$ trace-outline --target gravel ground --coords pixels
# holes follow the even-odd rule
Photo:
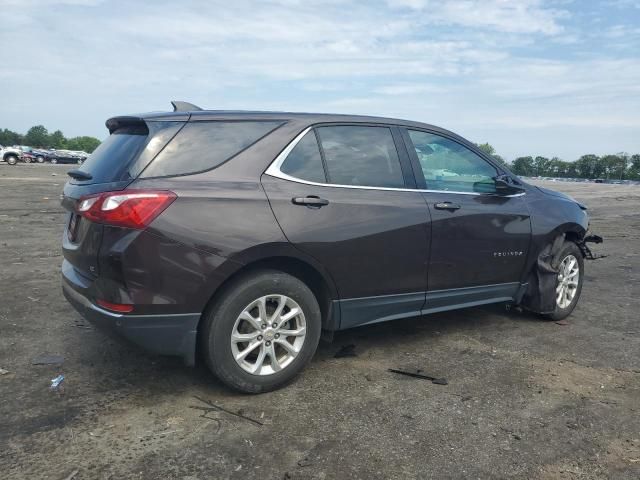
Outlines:
[[[566,326],[544,321],[528,313],[508,312],[501,306],[470,309],[351,330],[337,334],[332,344],[322,344],[312,364],[293,385],[276,392],[255,396],[235,394],[216,381],[204,367],[185,368],[179,359],[157,357],[107,338],[83,322],[62,297],[59,282],[63,220],[59,197],[69,165],[0,165],[0,263],[3,293],[0,303],[0,367],[10,372],[0,375],[0,470],[2,478],[99,479],[207,478],[278,479],[415,478],[638,479],[640,475],[640,286],[640,187],[551,182],[546,185],[568,193],[590,206],[593,230],[605,236],[606,244],[595,248],[609,257],[588,263],[582,300]],[[450,383],[444,386],[387,372],[391,368],[416,368]],[[44,353],[64,355],[63,365],[32,365],[33,358]],[[49,392],[49,381],[59,373],[65,373],[64,392]],[[333,358],[341,346],[355,344],[356,358]],[[202,399],[229,411],[215,410]]]

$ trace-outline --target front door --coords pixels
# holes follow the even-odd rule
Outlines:
[[[499,299],[510,300],[518,291],[529,247],[531,232],[530,215],[522,195],[501,195],[497,193],[494,178],[501,173],[494,165],[466,146],[448,137],[427,131],[408,129],[402,133],[413,161],[417,181],[431,212],[432,224],[432,237],[426,310],[463,303],[485,303]]]
[[[396,144],[403,141],[391,126],[333,125],[316,127],[301,135],[267,171],[262,182],[276,217],[289,241],[324,265],[334,280],[340,296],[341,328],[406,316],[419,315],[425,299],[430,231],[429,213],[421,193],[408,188],[413,178],[405,151],[396,149]]]

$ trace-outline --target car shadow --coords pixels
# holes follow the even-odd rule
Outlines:
[[[495,327],[498,323],[511,322],[514,318],[513,312],[508,312],[502,304],[485,306],[438,313],[367,325],[347,330],[336,332],[331,343],[322,342],[316,357],[323,358],[334,355],[341,346],[352,344],[357,346],[361,344],[373,348],[402,343],[408,339],[416,340],[425,339],[436,335],[442,337],[463,331],[475,331]]]
[[[507,311],[504,305],[489,305],[361,326],[347,330],[335,332],[332,342],[321,341],[312,364],[332,359],[342,347],[354,344],[357,355],[365,350],[403,344],[408,341],[425,341],[436,336],[442,338],[462,332],[473,332],[492,331],[514,321],[540,322],[540,318],[527,312]],[[201,392],[220,398],[236,396],[240,394],[228,388],[209,371],[201,357],[198,358],[194,367],[185,366],[181,358],[160,356],[148,353],[133,345],[113,340],[117,345],[117,353],[112,360],[92,362],[94,373],[103,379],[110,378],[108,388],[134,388],[136,392],[146,395],[160,395],[172,391],[178,392],[185,391]],[[87,359],[96,354],[86,351]],[[118,376],[113,376],[115,370]],[[131,365],[138,365],[134,369]]]

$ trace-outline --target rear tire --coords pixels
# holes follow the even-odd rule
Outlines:
[[[317,348],[321,331],[321,312],[314,294],[302,281],[286,273],[274,270],[264,270],[245,275],[233,281],[206,312],[201,337],[202,351],[209,369],[223,382],[232,388],[245,393],[260,393],[273,390],[290,383],[311,360]],[[284,320],[278,325],[280,319]]]
[[[40,156],[37,157],[37,162],[40,163],[44,163],[44,157]]]
[[[18,160],[18,158],[17,157],[13,155],[8,155],[10,156],[6,157],[6,162],[10,165],[16,165]]]
[[[548,318],[555,321],[561,320],[569,316],[573,311],[577,304],[580,297],[584,278],[584,261],[582,253],[580,249],[575,243],[566,241],[559,253],[558,272],[556,287],[556,308],[554,312],[545,316]]]
[[[57,159],[54,158],[50,160],[51,165],[52,164],[57,164],[57,162],[58,164]]]

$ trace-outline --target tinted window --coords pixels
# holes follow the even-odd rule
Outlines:
[[[142,177],[168,176],[195,173],[211,169],[221,164],[246,148],[283,123],[281,122],[254,121],[216,122],[192,122],[187,124],[143,172]]]
[[[142,151],[148,139],[146,126],[119,129],[106,138],[98,147],[87,159],[81,167],[82,171],[90,173],[92,176],[90,183],[106,183],[121,180],[127,176],[127,168]],[[61,153],[56,153],[56,156],[64,157],[65,155]]]
[[[427,189],[434,190],[491,193],[495,192],[495,184],[493,178],[499,173],[491,164],[466,147],[450,139],[430,133],[410,130],[409,134],[417,155],[426,183]]]
[[[300,140],[284,161],[280,168],[283,173],[301,179],[314,182],[322,183],[326,182],[325,174],[316,137],[314,132],[310,131]]]
[[[150,122],[147,124],[141,123],[120,128],[107,137],[79,168],[83,171],[92,174],[92,179],[88,181],[70,180],[71,183],[80,183],[84,184],[113,182],[135,178],[141,170],[140,165],[144,166],[160,151],[183,124],[179,122]],[[70,157],[70,153],[63,151],[49,152],[49,154],[58,158]]]
[[[390,129],[385,127],[351,126],[332,126],[317,128],[326,162],[329,183],[345,185],[350,185],[403,188],[405,186],[398,156]]]

